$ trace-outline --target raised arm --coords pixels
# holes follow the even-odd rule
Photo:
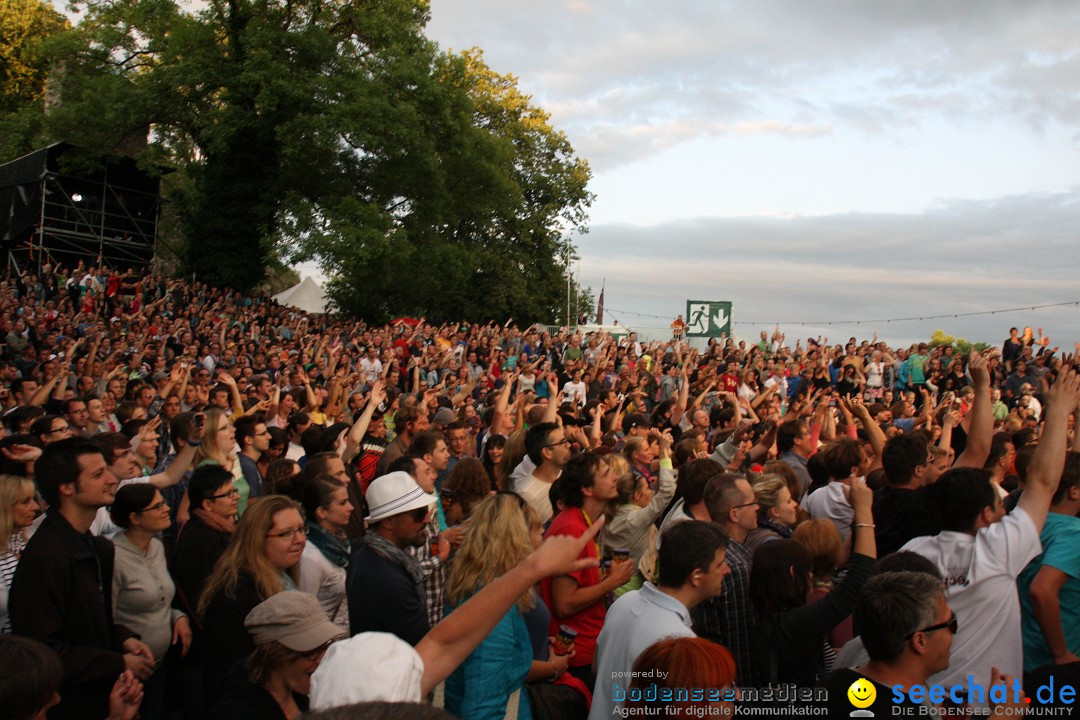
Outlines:
[[[31,398],[29,402],[30,406],[40,406],[44,405],[50,396],[57,387],[60,379],[65,376],[58,368],[54,375],[41,385]]]
[[[1052,498],[1057,489],[1065,464],[1069,417],[1080,402],[1080,379],[1069,361],[1064,364],[1053,386],[1043,390],[1047,405],[1043,432],[1029,466],[1024,490],[1017,505],[1024,509],[1041,532]]]
[[[471,373],[469,373],[469,379],[465,385],[452,397],[451,401],[454,407],[457,407],[468,398],[472,396],[472,393],[476,385],[476,380],[473,378]]]
[[[307,405],[305,409],[308,412],[312,412],[318,409],[318,402],[315,394],[311,386],[311,381],[305,369],[298,365],[297,368],[300,374],[301,381],[304,386],[305,390]]]
[[[678,399],[672,411],[669,424],[673,426],[678,424],[687,408],[689,392],[689,381],[687,364],[683,364],[679,371],[680,379],[680,386]]]
[[[509,398],[512,382],[505,382],[496,399],[490,427],[495,430],[503,426],[509,403]],[[549,405],[553,403],[549,402]]]
[[[956,460],[955,467],[967,467],[982,468],[989,456],[994,424],[990,385],[990,376],[987,360],[981,354],[971,351],[968,360],[968,368],[972,378],[975,391],[974,403],[969,414],[970,418],[967,444],[964,451]]]
[[[886,437],[880,426],[874,422],[868,410],[861,399],[856,397],[851,399],[845,403],[852,413],[859,419],[862,426],[867,435],[874,453],[874,460],[868,469],[867,473],[882,466],[882,454],[886,441]]]
[[[945,412],[942,421],[942,431],[938,443],[938,447],[948,451],[951,447],[951,439],[953,428],[959,423],[959,411],[950,407]]]
[[[555,422],[557,417],[559,404],[558,398],[559,392],[558,378],[556,374],[553,372],[548,375],[547,381],[549,401],[542,422]]]
[[[602,420],[607,408],[603,403],[599,403],[590,410],[592,418],[589,435],[590,443],[591,447],[597,447],[600,443],[603,434],[602,425]]]
[[[237,385],[236,381],[228,372],[220,371],[216,380],[229,388],[232,400],[233,410],[232,419],[236,419],[244,414],[243,400]]]
[[[193,462],[197,447],[202,443],[205,426],[193,426],[191,430],[192,436],[188,438],[184,448],[177,453],[172,463],[163,471],[148,477],[146,481],[160,488],[170,487],[178,484]]]
[[[267,423],[267,427],[278,426],[278,413],[280,406],[280,402],[281,386],[275,383],[272,388],[266,413]]]
[[[345,451],[342,456],[343,462],[348,462],[358,454],[361,443],[368,429],[375,410],[382,403],[386,396],[383,382],[379,380],[374,383],[361,416],[357,420],[350,429],[347,437]]]

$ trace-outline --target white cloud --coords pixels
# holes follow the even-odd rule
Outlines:
[[[928,337],[936,327],[973,340],[999,341],[1010,325],[1040,325],[1069,348],[1080,335],[1080,321],[1073,306],[1007,314],[829,327],[825,322],[864,321],[960,314],[1080,300],[1075,268],[1080,264],[1080,189],[1067,193],[944,203],[925,214],[896,215],[855,213],[816,217],[770,218],[703,218],[645,227],[610,224],[596,226],[580,241],[581,281],[597,290],[605,282],[607,305],[624,324],[665,327],[661,319],[634,316],[684,313],[686,298],[734,300],[738,333],[751,334],[760,328],[744,325],[748,320],[789,323],[795,335],[850,335],[858,327],[865,336],[876,329],[883,338],[901,342]]]
[[[861,2],[854,0],[808,3],[785,0],[759,0],[752,3],[687,0],[659,3],[636,0],[617,2],[496,2],[492,0],[434,0],[430,34],[441,42],[457,47],[481,45],[495,69],[520,74],[523,85],[551,110],[584,156],[596,159],[599,170],[611,170],[657,151],[656,144],[631,144],[613,151],[602,139],[610,127],[664,126],[690,116],[701,119],[698,136],[708,136],[712,124],[778,123],[882,134],[898,128],[918,128],[932,116],[976,124],[985,118],[1007,116],[1040,129],[1050,122],[1075,124],[1080,116],[1080,91],[1075,81],[1080,61],[1080,5],[1067,2]]]

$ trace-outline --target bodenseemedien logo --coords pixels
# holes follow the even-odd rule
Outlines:
[[[872,711],[865,709],[873,704],[876,699],[876,689],[873,683],[864,678],[859,678],[849,686],[847,693],[848,701],[857,709],[850,712],[850,717],[876,717]]]

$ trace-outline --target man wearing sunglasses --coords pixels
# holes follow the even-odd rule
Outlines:
[[[946,601],[944,583],[926,572],[884,572],[868,580],[860,592],[853,614],[854,623],[861,629],[861,638],[870,659],[860,667],[839,669],[825,676],[819,684],[828,690],[830,717],[848,717],[856,703],[851,700],[850,688],[860,709],[872,712],[875,717],[890,717],[894,707],[910,708],[910,715],[916,714],[916,705],[905,696],[904,702],[894,704],[893,685],[902,685],[905,689],[917,685],[926,686],[929,677],[948,668],[952,641],[958,629],[957,619]],[[987,680],[980,674],[977,679],[983,682]],[[872,695],[866,683],[876,691]]]
[[[426,528],[437,501],[436,495],[426,492],[407,472],[397,471],[375,478],[364,495],[371,513],[365,518],[368,529],[349,565],[346,582],[351,634],[370,631],[393,633],[412,645],[416,645],[430,629],[426,600],[421,588],[423,572],[417,562],[405,552],[405,548],[423,546],[427,541]]]

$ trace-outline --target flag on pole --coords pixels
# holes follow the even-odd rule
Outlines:
[[[602,289],[600,294],[598,298],[596,318],[596,322],[599,326],[603,324],[604,295],[604,286],[602,283]]]

